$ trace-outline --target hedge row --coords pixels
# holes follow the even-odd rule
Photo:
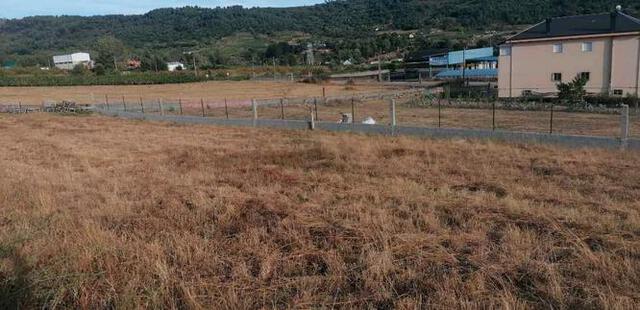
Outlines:
[[[197,77],[192,74],[184,73],[132,73],[130,74],[117,74],[100,76],[92,75],[58,75],[60,76],[48,75],[18,76],[0,75],[0,86],[20,87],[33,86],[69,86],[102,85],[136,85],[157,84],[186,83],[204,81],[209,79],[204,76]]]
[[[638,104],[638,98],[634,96],[630,96],[620,97],[612,96],[601,95],[597,96],[589,96],[585,97],[585,102],[592,105],[602,105],[608,107],[618,107],[622,104],[625,104],[629,106],[634,107]]]

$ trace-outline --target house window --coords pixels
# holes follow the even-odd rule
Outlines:
[[[552,76],[552,81],[557,82],[562,82],[562,73],[553,73]]]
[[[585,80],[589,81],[590,79],[590,72],[582,72],[577,75],[581,78],[587,79]]]
[[[561,43],[557,43],[559,44],[554,44],[553,47],[553,53],[563,53],[563,44]]]
[[[614,91],[613,89],[613,94],[617,96],[622,96],[623,94],[623,90],[621,89],[615,89]]]
[[[582,53],[583,52],[592,52],[593,48],[593,43],[591,42],[583,42],[581,46]]]
[[[511,54],[511,47],[509,46],[505,46],[500,48],[500,56],[510,56]]]

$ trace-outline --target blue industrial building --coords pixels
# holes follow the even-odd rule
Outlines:
[[[429,66],[429,72],[432,77],[443,79],[495,79],[498,75],[497,65],[498,61],[493,47],[454,51],[439,55],[428,56]],[[435,70],[435,76],[432,75]]]

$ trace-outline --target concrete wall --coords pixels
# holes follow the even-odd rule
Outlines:
[[[511,43],[511,56],[499,56],[499,97],[520,97],[525,90],[541,93],[557,93],[557,82],[552,80],[553,73],[562,73],[562,82],[569,82],[582,72],[590,72],[590,79],[586,86],[588,93],[608,93],[610,84],[616,89],[624,86],[625,92],[635,94],[638,74],[638,52],[640,36],[594,37],[575,38],[558,40],[549,40]],[[582,46],[583,42],[592,42],[592,52],[582,52]],[[563,53],[553,53],[553,46],[558,43],[563,43]]]

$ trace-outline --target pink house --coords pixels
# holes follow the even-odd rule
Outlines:
[[[569,82],[579,75],[588,78],[586,88],[589,93],[599,93],[617,96],[638,95],[640,83],[640,20],[625,14],[619,10],[610,13],[552,18],[535,25],[508,39],[500,48],[498,81],[499,97],[506,98],[537,94],[552,96],[557,93],[557,84],[561,82]]]

